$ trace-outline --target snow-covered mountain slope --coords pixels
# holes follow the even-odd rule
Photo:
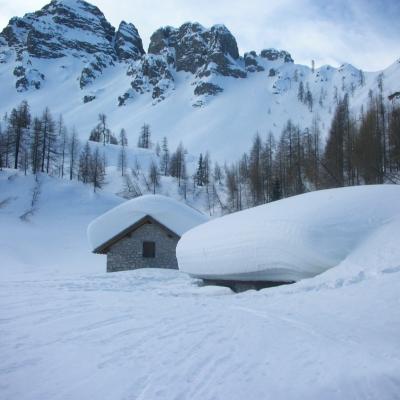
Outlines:
[[[86,139],[100,112],[107,113],[111,127],[116,132],[123,127],[127,130],[129,139],[135,141],[140,128],[144,122],[151,124],[154,141],[166,136],[173,147],[182,140],[192,153],[210,150],[213,158],[223,161],[239,156],[257,131],[264,135],[271,131],[277,136],[289,118],[303,128],[310,126],[313,118],[317,118],[323,133],[327,131],[337,99],[348,92],[352,108],[358,112],[362,104],[367,102],[369,89],[377,91],[379,73],[383,72],[383,88],[385,97],[399,90],[400,65],[398,61],[384,71],[374,72],[363,72],[347,64],[338,68],[323,66],[313,71],[308,67],[295,64],[288,52],[268,48],[257,54],[252,51],[240,56],[234,36],[222,25],[206,28],[197,23],[187,23],[178,28],[168,27],[160,28],[151,37],[148,53],[144,52],[139,34],[134,25],[122,22],[117,31],[109,24],[99,9],[82,0],[55,0],[35,13],[12,19],[0,35],[0,78],[2,93],[0,100],[0,113],[8,111],[23,99],[28,100],[34,112],[41,112],[46,104],[54,113],[63,113],[67,124],[76,126],[82,138]],[[298,100],[299,85],[304,87],[305,97],[308,91],[313,103]]]
[[[101,156],[105,158],[106,162],[106,176],[102,192],[119,195],[121,197],[128,199],[141,195],[152,194],[154,189],[151,184],[149,176],[150,166],[153,163],[160,165],[160,158],[154,150],[141,148],[130,146],[125,149],[126,163],[129,169],[124,176],[122,176],[118,161],[122,146],[109,144],[104,145],[100,143],[89,141],[89,146],[93,152],[99,149]],[[215,204],[210,204],[210,200],[205,187],[200,187],[184,184],[179,186],[176,178],[159,174],[159,184],[156,188],[156,193],[185,203],[199,211],[208,215],[219,215],[222,211],[220,207]],[[198,160],[193,155],[187,154],[185,158],[187,174],[191,176],[195,173]],[[226,201],[226,188],[222,185],[217,184],[219,200]],[[127,179],[131,184],[130,191],[127,187]]]
[[[211,279],[254,281],[278,281],[291,282],[314,276],[336,266],[362,249],[361,254],[369,247],[366,243],[375,242],[371,238],[388,229],[400,231],[400,185],[368,185],[364,186],[331,189],[312,192],[292,197],[225,216],[196,227],[185,233],[178,244],[177,255],[180,269],[196,277]],[[396,236],[397,243],[390,243],[393,248],[400,248],[400,235]],[[385,269],[396,265],[386,264]],[[377,251],[381,246],[372,245]],[[400,262],[400,251],[396,263]]]
[[[109,193],[96,194],[87,186],[75,181],[72,182],[49,177],[45,175],[40,176],[38,184],[35,180],[33,175],[25,176],[14,171],[1,171],[0,176],[0,247],[1,261],[0,276],[10,273],[22,273],[27,277],[38,268],[52,271],[52,273],[67,273],[78,270],[103,271],[105,267],[105,261],[102,257],[91,254],[86,235],[86,227],[98,215],[121,203],[123,199]],[[32,207],[32,200],[35,190],[37,199]],[[11,271],[7,266],[11,266]]]
[[[144,270],[105,274],[105,257],[91,254],[85,235],[86,226],[91,219],[122,201],[113,195],[104,193],[94,194],[89,187],[44,176],[35,212],[21,221],[20,216],[30,209],[31,190],[36,186],[32,177],[7,171],[0,174],[0,398],[26,400],[75,399],[88,398],[118,400],[131,398],[144,400],[169,399],[295,400],[300,398],[336,400],[397,399],[400,388],[399,304],[400,266],[399,225],[387,224],[371,236],[338,266],[316,277],[287,286],[235,294],[225,287],[201,287],[197,281],[178,271]]]

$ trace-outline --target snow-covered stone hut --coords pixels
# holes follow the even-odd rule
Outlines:
[[[107,255],[107,272],[121,271],[142,268],[164,268],[177,269],[176,247],[179,239],[188,230],[208,220],[207,216],[183,203],[161,195],[145,195],[126,202],[116,207],[95,219],[88,227],[88,238],[94,253]]]

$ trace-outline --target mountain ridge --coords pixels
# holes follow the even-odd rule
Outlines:
[[[144,122],[151,123],[156,141],[166,135],[174,145],[182,141],[192,149],[199,151],[211,150],[219,160],[239,155],[239,151],[257,131],[264,135],[271,131],[277,136],[287,120],[291,119],[303,129],[310,126],[314,119],[318,120],[323,133],[327,131],[337,99],[348,93],[352,108],[357,111],[368,101],[368,92],[378,88],[378,75],[382,72],[364,72],[348,64],[339,67],[323,66],[315,69],[296,64],[286,50],[265,49],[258,53],[249,51],[240,56],[235,38],[225,26],[220,24],[207,28],[196,22],[188,22],[177,28],[166,26],[155,31],[151,37],[148,52],[145,52],[138,29],[132,23],[121,21],[117,29],[110,24],[98,8],[82,0],[54,0],[38,11],[13,18],[0,34],[0,77],[5,95],[0,101],[0,112],[5,112],[23,99],[27,99],[36,112],[48,104],[56,113],[62,113],[82,130],[81,136],[86,139],[100,112],[110,114],[110,125],[116,130],[125,127],[130,135],[136,135]],[[399,91],[400,65],[398,61],[383,71],[385,97]]]

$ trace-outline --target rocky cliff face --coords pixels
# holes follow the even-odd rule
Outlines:
[[[6,40],[10,47],[14,47],[20,55],[24,52],[33,57],[49,59],[54,58],[59,58],[71,53],[75,55],[103,53],[113,56],[112,42],[115,31],[98,8],[80,0],[54,0],[39,11],[26,15],[22,18],[12,18],[7,27],[3,30],[2,35]]]
[[[42,61],[47,60],[48,64],[64,58],[77,59],[80,66],[79,74],[76,78],[81,89],[85,91],[83,98],[85,102],[94,100],[97,96],[88,92],[91,85],[107,68],[121,64],[131,80],[129,88],[116,99],[119,105],[124,105],[139,95],[150,93],[154,103],[161,101],[174,90],[176,77],[179,72],[190,74],[189,84],[193,87],[194,105],[202,106],[208,98],[222,92],[227,78],[246,78],[247,74],[265,71],[264,60],[276,64],[293,62],[288,52],[271,49],[263,50],[259,56],[253,51],[240,56],[235,38],[224,25],[215,25],[208,29],[197,23],[185,23],[180,28],[166,27],[158,29],[151,37],[148,53],[145,53],[138,31],[133,24],[122,21],[117,30],[110,24],[99,9],[83,0],[53,0],[39,11],[28,14],[21,18],[12,18],[7,26],[0,34],[0,63],[14,63],[13,77],[17,91],[38,90],[46,83],[46,72]]]
[[[119,98],[119,104],[123,106],[129,98],[133,98],[138,93],[151,92],[154,100],[161,101],[174,87],[174,73],[182,71],[193,74],[193,82],[194,88],[193,92],[195,96],[204,96],[215,95],[224,89],[213,82],[218,76],[240,78],[246,78],[246,72],[243,66],[243,62],[239,56],[236,40],[226,27],[222,25],[217,25],[207,29],[198,23],[185,23],[180,28],[166,27],[158,29],[151,37],[148,54],[142,57],[141,62],[132,64],[127,73],[133,77],[130,89]]]
[[[15,52],[16,68],[14,74],[17,78],[16,87],[19,91],[26,90],[32,87],[38,89],[46,78],[44,74],[31,68],[33,59],[44,59],[51,60],[70,56],[81,59],[84,64],[79,81],[81,89],[89,84],[107,67],[119,61],[129,58],[139,58],[144,52],[140,38],[136,29],[133,25],[122,22],[117,32],[98,8],[82,0],[54,0],[39,11],[28,14],[21,18],[16,17],[11,19],[0,35],[5,45],[1,50],[3,54],[8,50]]]
[[[155,103],[164,99],[168,91],[173,90],[174,86],[173,68],[166,60],[164,56],[151,54],[146,54],[139,61],[132,63],[128,69],[127,74],[128,76],[132,77],[131,86],[124,94],[118,97],[118,105],[121,106],[126,104],[127,100],[134,99],[136,95],[140,95],[147,92],[150,93]]]
[[[201,74],[202,71],[210,69],[210,66],[213,62],[215,72],[225,76],[242,77],[247,75],[236,62],[239,60],[239,55],[236,40],[226,27],[222,25],[216,25],[208,29],[205,28],[198,23],[185,23],[179,28],[174,28],[168,27],[157,30],[151,37],[149,48],[149,54],[162,54],[171,55],[169,61],[175,65],[177,71],[183,71]]]
[[[138,31],[135,26],[131,23],[127,23],[123,20],[120,24],[115,36],[115,48],[116,54],[119,60],[136,60],[140,59],[145,52],[143,48],[142,40],[139,35]]]

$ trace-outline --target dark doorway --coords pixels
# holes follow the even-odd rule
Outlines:
[[[155,258],[155,242],[149,241],[144,241],[143,244],[143,249],[142,254],[144,258]]]

